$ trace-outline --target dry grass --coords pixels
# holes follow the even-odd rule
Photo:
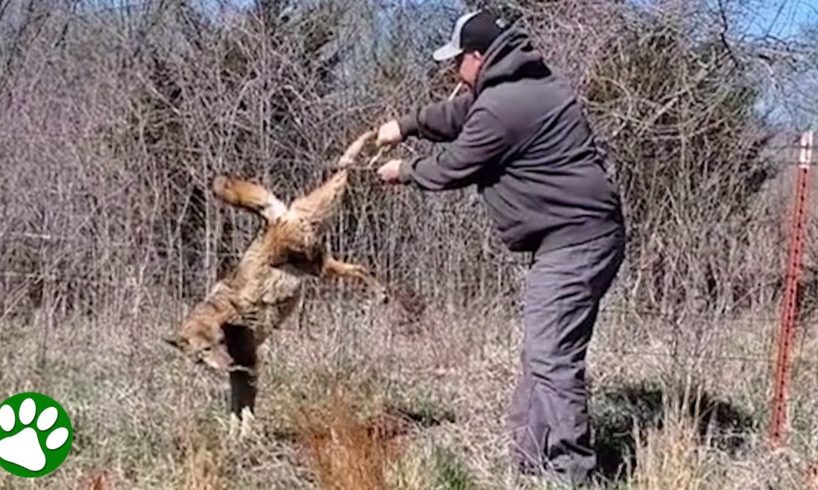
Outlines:
[[[102,471],[96,471],[91,473],[88,477],[80,482],[80,488],[83,490],[112,490],[106,472]]]
[[[633,490],[645,490],[684,489],[694,490],[705,488],[708,477],[707,445],[700,446],[694,420],[681,413],[674,413],[661,430],[653,428],[648,429],[646,437],[637,437],[636,457],[639,465],[633,479]]]
[[[310,467],[316,475],[320,488],[327,490],[359,489],[364,490],[380,490],[385,488],[387,479],[386,475],[389,464],[400,454],[386,427],[361,420],[350,403],[336,387],[332,391],[331,398],[317,407],[307,407],[297,418],[299,442],[305,447]]]
[[[818,490],[818,466],[815,462],[809,466],[808,473],[808,490]]]
[[[222,459],[218,453],[211,448],[209,448],[199,435],[195,432],[190,434],[184,457],[184,479],[182,488],[186,490],[218,490],[224,488],[220,476]]]
[[[425,332],[395,333],[378,310],[357,309],[352,302],[306,312],[310,335],[288,328],[272,338],[266,354],[256,428],[245,441],[228,442],[226,384],[199,371],[191,371],[156,340],[163,329],[159,314],[144,317],[145,341],[136,345],[111,330],[101,331],[88,321],[67,322],[54,332],[44,362],[37,359],[39,324],[4,325],[5,344],[0,353],[4,384],[10,391],[38,388],[64,402],[76,426],[76,444],[64,467],[50,477],[37,482],[20,481],[8,475],[0,475],[0,488],[88,488],[94,478],[109,489],[323,488],[446,489],[532,489],[544,487],[518,479],[507,466],[503,423],[516,372],[519,323],[513,316],[458,318],[439,313]],[[743,490],[805,488],[808,465],[815,457],[808,428],[816,425],[813,396],[805,392],[794,399],[792,446],[775,454],[766,449],[763,441],[769,377],[764,363],[723,360],[692,363],[684,370],[704,381],[713,420],[705,430],[693,410],[677,410],[681,403],[665,395],[676,391],[673,357],[629,354],[615,340],[628,336],[647,339],[639,348],[656,352],[666,349],[662,323],[608,313],[602,316],[591,354],[592,408],[601,455],[625,464],[594,488]],[[760,323],[724,319],[718,323],[727,333],[717,350],[764,349],[766,331]],[[796,383],[807,388],[814,383],[808,370],[796,370]],[[91,345],[106,345],[106,351],[89,357]]]

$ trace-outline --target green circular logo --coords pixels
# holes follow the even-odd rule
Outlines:
[[[45,476],[58,468],[65,460],[69,453],[73,440],[73,429],[69,416],[62,406],[53,399],[40,393],[27,392],[14,395],[0,403],[0,467],[17,476],[32,478]]]

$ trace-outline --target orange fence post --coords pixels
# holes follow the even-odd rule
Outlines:
[[[800,277],[804,243],[805,222],[807,213],[808,181],[809,169],[812,158],[813,132],[809,131],[803,134],[801,140],[799,165],[797,170],[796,193],[790,230],[790,242],[784,295],[782,304],[775,370],[774,393],[772,403],[770,431],[770,440],[773,446],[779,445],[784,435],[787,413],[787,396],[791,365],[791,354],[797,316],[797,300],[798,284]]]

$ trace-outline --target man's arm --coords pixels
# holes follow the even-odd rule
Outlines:
[[[504,127],[488,109],[478,109],[468,120],[455,140],[436,156],[401,162],[398,179],[403,183],[413,183],[422,190],[439,191],[464,187],[473,183],[479,173],[498,163],[499,159],[505,154],[510,145],[510,140]]]
[[[473,94],[468,91],[450,100],[440,101],[421,107],[402,117],[397,120],[403,140],[409,136],[414,136],[434,142],[446,142],[454,140],[460,132],[464,124],[469,110],[473,102]]]

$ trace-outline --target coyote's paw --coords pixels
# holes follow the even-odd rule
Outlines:
[[[243,407],[241,414],[241,418],[234,413],[231,413],[229,417],[228,438],[229,440],[238,441],[246,439],[252,434],[255,420],[255,417],[252,412],[248,407]]]

